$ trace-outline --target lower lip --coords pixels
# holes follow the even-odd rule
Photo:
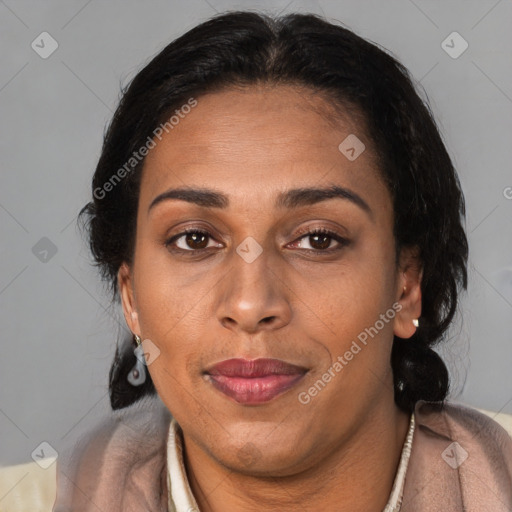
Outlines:
[[[222,375],[209,375],[210,381],[214,387],[237,402],[248,405],[264,403],[269,401],[293,387],[297,382],[303,378],[304,374],[295,374],[291,375],[270,375],[262,377],[251,378],[235,377],[230,377]]]

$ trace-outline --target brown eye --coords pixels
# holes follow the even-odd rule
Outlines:
[[[304,233],[294,244],[300,248],[309,251],[321,253],[328,253],[340,250],[347,246],[350,242],[335,232],[324,228],[318,228],[316,229],[310,230]],[[332,242],[336,242],[334,246],[331,246]]]
[[[210,247],[209,242],[212,238],[209,232],[196,229],[191,229],[191,230],[177,234],[168,240],[165,245],[170,249],[192,252],[206,249]]]
[[[187,233],[184,237],[185,242],[187,246],[191,249],[205,249],[208,244],[208,235],[201,232],[193,232],[191,233]]]
[[[313,248],[314,249],[319,250],[323,250],[328,249],[331,243],[332,237],[326,234],[315,234],[313,235],[309,235],[310,240],[310,244]]]

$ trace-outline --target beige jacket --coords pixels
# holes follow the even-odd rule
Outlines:
[[[441,411],[436,403],[418,402],[415,411],[416,425],[405,483],[401,512],[512,512],[512,439],[505,429],[486,415],[464,406],[447,402]],[[168,512],[168,499],[166,447],[170,418],[169,413],[158,400],[147,400],[114,415],[114,419],[101,426],[84,439],[79,447],[74,447],[69,457],[59,455],[59,460],[52,466],[57,476],[57,500],[53,512],[85,512],[101,510],[112,512]],[[6,471],[0,468],[0,512],[48,512],[52,509],[47,496],[52,494],[51,478],[46,475],[46,484],[50,489],[35,489],[28,495],[19,497],[16,508],[6,508],[2,490],[12,482],[5,482]],[[175,512],[190,512],[173,507]]]

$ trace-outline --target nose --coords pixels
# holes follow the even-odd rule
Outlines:
[[[217,316],[221,324],[225,327],[232,330],[239,330],[253,334],[261,330],[276,330],[290,323],[292,312],[289,299],[291,287],[287,286],[276,265],[272,266],[271,258],[263,252],[257,259],[249,263],[235,253],[233,257],[233,263],[228,273],[221,282],[218,290],[217,305]]]

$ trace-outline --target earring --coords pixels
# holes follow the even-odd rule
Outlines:
[[[130,371],[127,377],[129,383],[134,386],[139,386],[143,384],[146,380],[146,373],[144,361],[144,355],[143,348],[141,342],[141,338],[135,334],[134,339],[137,345],[137,346],[134,350],[134,354],[136,358],[136,362],[134,367]]]
[[[415,327],[419,327],[419,319],[413,319],[412,322]]]

